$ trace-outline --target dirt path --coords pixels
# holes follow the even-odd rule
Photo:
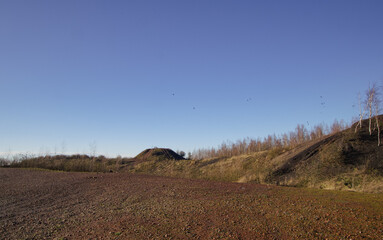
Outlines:
[[[383,195],[327,191],[248,184],[214,182],[117,173],[102,174],[90,173],[69,173],[0,168],[0,239],[7,239],[299,239],[363,239],[383,239]]]

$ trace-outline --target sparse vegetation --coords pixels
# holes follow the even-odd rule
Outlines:
[[[263,139],[256,139],[246,138],[242,140],[238,140],[236,143],[228,142],[223,142],[218,148],[206,149],[199,149],[194,151],[192,155],[194,159],[202,159],[218,157],[228,157],[239,156],[244,154],[248,154],[265,151],[278,151],[282,149],[286,150],[294,148],[301,144],[321,139],[327,135],[339,132],[349,127],[343,120],[341,121],[335,120],[330,127],[324,124],[320,124],[313,126],[309,131],[304,124],[298,124],[294,131],[277,136],[276,134],[269,135]]]
[[[10,166],[10,161],[4,158],[0,158],[0,167],[6,167]]]
[[[135,173],[143,173],[166,176],[237,182],[253,182],[279,185],[362,191],[382,192],[383,162],[380,157],[383,152],[374,142],[377,132],[369,133],[367,120],[362,121],[363,128],[355,132],[354,127],[341,131],[345,125],[341,122],[335,121],[331,128],[320,126],[315,126],[312,131],[307,131],[303,125],[298,125],[295,131],[278,138],[273,134],[263,141],[259,141],[247,139],[233,144],[222,144],[219,149],[201,150],[193,154],[193,159],[186,159],[169,149],[155,148],[145,150],[134,158],[129,159],[119,156],[115,158],[107,158],[102,156],[92,157],[86,155],[30,157],[24,156],[11,164],[12,167],[33,168],[42,168],[54,170],[88,172],[104,172],[127,171]],[[350,185],[350,178],[354,181]]]
[[[171,160],[161,161],[152,160],[138,163],[129,171],[166,176],[207,179],[212,180],[243,182],[253,182],[291,186],[306,187],[373,192],[383,192],[382,184],[383,168],[383,162],[380,157],[383,151],[373,143],[377,133],[369,134],[367,120],[363,120],[363,129],[355,133],[354,127],[338,132],[342,123],[337,121],[332,125],[333,133],[316,139],[303,141],[295,147],[269,144],[270,149],[241,154],[230,154],[245,151],[249,147],[244,140],[230,146],[223,144],[219,150],[212,149],[207,152],[215,156],[199,159],[175,161]],[[270,137],[268,142],[273,142],[274,137]],[[305,132],[302,127],[298,131]],[[221,153],[226,152],[228,156]]]
[[[11,163],[10,167],[21,168],[40,168],[45,169],[66,171],[81,172],[105,172],[118,171],[129,163],[129,159],[125,158],[107,158],[103,156],[91,157],[87,155],[57,155],[55,156],[27,157],[19,161],[15,161]]]

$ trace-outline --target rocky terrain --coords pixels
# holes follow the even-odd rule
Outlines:
[[[245,183],[234,183],[164,177],[125,173],[82,173],[0,168],[0,235],[2,239],[381,239],[383,235],[383,195],[349,192],[331,191],[315,189],[295,188]]]

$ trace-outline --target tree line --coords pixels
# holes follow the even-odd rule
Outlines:
[[[204,149],[200,149],[193,151],[192,158],[195,159],[199,159],[221,157],[229,157],[258,152],[272,150],[287,150],[309,141],[320,139],[327,135],[339,132],[349,127],[343,120],[339,121],[335,120],[331,126],[322,123],[314,126],[309,131],[304,124],[298,124],[294,130],[280,135],[273,134],[263,138],[252,139],[248,137],[234,142],[226,141],[216,148]]]
[[[198,159],[222,157],[229,157],[265,151],[274,150],[282,151],[291,149],[301,144],[322,138],[327,135],[336,133],[351,127],[343,121],[336,120],[329,126],[323,123],[316,125],[309,129],[303,124],[298,124],[294,130],[280,135],[273,134],[262,138],[253,139],[248,137],[235,142],[227,141],[215,148],[204,148],[195,150],[187,155],[187,159]],[[122,162],[121,157],[117,157],[114,161],[106,160],[104,156],[95,157],[95,146],[92,145],[93,153],[92,157],[85,155],[74,155],[69,157],[64,155],[52,156],[45,156],[36,157],[25,154],[17,157],[12,161],[12,165],[16,165],[20,167],[37,167],[49,163],[51,169],[58,169],[67,168],[73,171],[93,171],[93,168],[102,168]],[[358,119],[355,125],[355,134],[361,129],[363,124],[362,120],[367,119],[368,129],[370,136],[375,130],[377,133],[377,145],[381,146],[381,119],[379,117],[381,110],[381,97],[382,87],[374,83],[370,84],[364,95],[358,94],[358,106],[359,108]],[[0,158],[0,167],[10,165],[11,159]],[[184,158],[186,154],[182,150],[176,152]],[[93,164],[85,164],[85,162],[90,162]],[[64,159],[68,161],[63,162]]]
[[[351,127],[343,121],[335,120],[331,125],[321,124],[316,125],[309,130],[302,124],[298,124],[294,130],[280,135],[273,134],[263,138],[252,139],[248,138],[234,142],[226,141],[216,148],[209,148],[194,150],[192,155],[192,159],[199,159],[221,157],[229,157],[258,152],[272,150],[288,150],[306,142],[322,138],[327,135],[336,133]],[[375,83],[369,85],[362,98],[361,94],[358,94],[359,115],[357,124],[355,126],[355,133],[362,128],[363,119],[368,119],[368,130],[370,135],[377,130],[378,146],[381,146],[381,123],[378,115],[381,113],[381,97],[382,87]]]

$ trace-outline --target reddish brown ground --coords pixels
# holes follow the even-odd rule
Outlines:
[[[98,174],[94,173],[72,173],[0,168],[0,239],[7,239],[314,239],[383,239],[383,195],[327,191],[269,186],[253,184],[240,184],[181,179],[119,173]]]

